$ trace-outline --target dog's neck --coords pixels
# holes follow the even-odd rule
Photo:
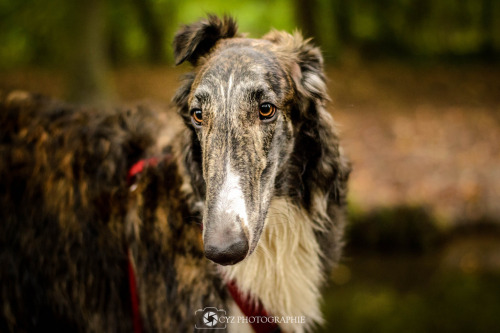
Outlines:
[[[224,278],[228,280],[235,280],[240,291],[260,300],[267,311],[274,316],[289,316],[296,317],[296,324],[279,324],[286,331],[302,332],[316,323],[322,323],[322,318],[319,306],[319,288],[323,280],[321,265],[321,250],[313,231],[321,227],[315,224],[307,212],[282,198],[277,198],[272,201],[263,233],[254,253],[240,263],[232,266],[219,266]],[[304,315],[305,324],[301,322]]]

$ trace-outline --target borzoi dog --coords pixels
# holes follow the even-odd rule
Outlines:
[[[257,331],[306,331],[322,321],[319,305],[321,289],[329,273],[341,255],[349,164],[342,153],[332,119],[325,109],[327,95],[320,50],[299,35],[273,31],[258,40],[238,35],[236,24],[232,19],[212,17],[183,27],[174,38],[175,59],[178,64],[187,61],[194,65],[174,97],[174,103],[186,125],[172,140],[164,140],[169,121],[165,114],[145,107],[100,110],[89,107],[75,107],[18,91],[0,95],[0,117],[2,128],[0,135],[0,286],[1,294],[0,331],[58,331],[125,332],[191,331],[200,328],[223,328],[236,331],[252,327]]]

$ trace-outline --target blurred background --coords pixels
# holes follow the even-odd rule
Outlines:
[[[327,325],[317,331],[359,332],[500,332],[500,129],[500,1],[492,0],[330,0],[240,0],[236,1],[124,0],[49,1],[29,0],[0,0],[0,89],[23,89],[81,103],[124,102],[148,99],[166,107],[178,84],[178,78],[189,66],[174,67],[171,42],[179,25],[194,21],[208,13],[230,14],[237,18],[241,31],[257,38],[272,28],[291,31],[297,28],[321,46],[324,54],[331,98],[330,109],[338,124],[345,150],[353,163],[349,200],[350,223],[345,258],[332,275],[323,306]]]

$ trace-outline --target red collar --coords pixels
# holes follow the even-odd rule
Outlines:
[[[259,300],[256,304],[239,290],[235,282],[231,281],[226,284],[229,292],[240,309],[246,317],[259,317],[259,320],[249,321],[256,333],[263,333],[280,332],[279,326],[274,322],[269,322],[271,318]],[[133,319],[134,333],[142,333],[143,329],[139,307],[139,297],[137,289],[136,270],[131,251],[128,247],[127,252],[128,264],[128,273],[130,297]],[[150,166],[156,167],[159,162],[159,158],[153,157],[146,159],[140,160],[131,167],[127,174],[127,182],[129,186],[132,186],[135,179],[146,168]],[[267,323],[262,323],[262,317],[268,317]]]

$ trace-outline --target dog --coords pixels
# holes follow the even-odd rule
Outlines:
[[[332,267],[339,261],[343,244],[347,187],[350,165],[342,151],[332,118],[324,107],[328,101],[321,51],[298,33],[290,34],[273,30],[260,39],[249,39],[238,33],[236,22],[230,17],[210,17],[182,27],[173,39],[176,65],[189,61],[194,68],[183,79],[172,102],[186,126],[168,141],[169,118],[165,113],[145,106],[97,109],[92,107],[74,106],[29,93],[15,92],[1,94],[0,173],[0,279],[1,293],[0,331],[35,331],[130,332],[187,331],[212,327],[215,313],[217,328],[240,332],[244,327],[265,331],[308,331],[323,321],[319,305],[321,290]]]

